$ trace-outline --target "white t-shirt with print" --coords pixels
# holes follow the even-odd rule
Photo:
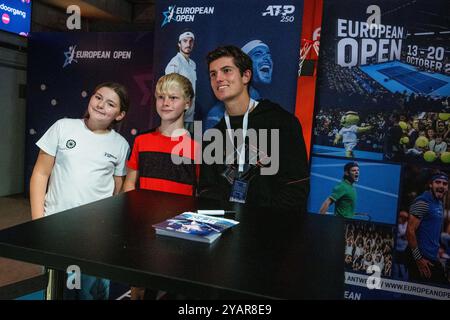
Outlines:
[[[355,125],[353,125],[349,127],[348,128],[344,127],[339,131],[339,136],[340,134],[343,138],[343,143],[357,143],[357,131],[358,127]]]
[[[48,154],[55,157],[55,163],[49,181],[44,207],[45,216],[112,196],[114,191],[114,181],[113,176],[126,176],[126,168],[125,163],[130,149],[127,141],[119,134],[113,130],[104,134],[97,134],[88,129],[82,119],[61,119],[51,126],[48,130],[36,144],[42,150]]]

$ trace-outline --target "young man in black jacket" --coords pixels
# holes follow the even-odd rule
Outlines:
[[[252,77],[252,61],[240,48],[233,46],[224,46],[216,49],[208,54],[207,59],[209,70],[211,87],[217,99],[224,102],[226,110],[224,118],[212,130],[219,130],[224,142],[221,150],[211,147],[216,140],[205,146],[199,184],[199,196],[203,197],[249,204],[259,206],[297,210],[302,212],[306,212],[306,203],[309,190],[309,176],[306,151],[301,126],[297,118],[278,105],[268,100],[255,101],[250,98],[248,90]],[[220,161],[205,161],[209,151],[214,150],[209,156]],[[206,131],[206,136],[215,136],[210,134]]]

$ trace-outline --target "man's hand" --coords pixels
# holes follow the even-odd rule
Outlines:
[[[428,279],[429,278],[431,277],[431,273],[430,266],[432,267],[433,265],[430,261],[424,258],[422,258],[416,261],[416,263],[417,265],[421,276]]]

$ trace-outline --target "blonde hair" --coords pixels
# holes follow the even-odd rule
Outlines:
[[[156,85],[155,95],[163,94],[167,94],[173,87],[178,87],[182,92],[185,99],[192,101],[194,97],[194,91],[191,83],[189,79],[179,74],[175,73],[171,73],[160,77]]]

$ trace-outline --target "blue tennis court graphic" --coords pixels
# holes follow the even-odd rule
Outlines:
[[[367,217],[373,222],[396,224],[397,205],[401,166],[389,164],[362,161],[358,161],[360,172],[359,181],[354,184],[357,196],[356,211],[355,219],[368,220]],[[311,191],[308,203],[308,211],[312,213],[318,213],[322,204],[331,194],[334,186],[342,180],[343,176],[343,167],[350,160],[344,159],[340,159],[316,157],[312,157],[311,170]],[[334,204],[328,208],[328,213],[332,214],[334,210]]]
[[[409,69],[402,66],[395,66],[377,70],[381,73],[385,75],[389,78],[393,79],[399,82],[407,87],[413,91],[417,93],[426,94],[426,95],[438,89],[447,84],[447,82],[434,78],[422,73],[415,71]]]
[[[345,157],[345,149],[343,148],[319,145],[313,145],[313,154],[318,155],[325,155],[330,156]],[[355,149],[354,151],[353,149],[354,156],[355,158],[359,158],[375,160],[383,160],[383,155],[384,154],[380,153],[365,151],[360,151]]]
[[[360,69],[388,90],[393,93],[398,92],[404,93],[403,92],[434,96],[450,96],[450,77],[442,74],[422,71],[419,70],[415,67],[399,61],[394,61],[375,65],[361,66]]]

